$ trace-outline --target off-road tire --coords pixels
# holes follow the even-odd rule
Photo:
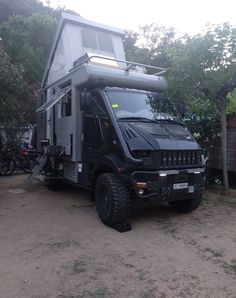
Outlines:
[[[189,194],[189,198],[187,199],[181,200],[179,201],[169,202],[170,207],[174,210],[179,213],[189,213],[197,209],[201,203],[202,199],[202,194],[200,193],[196,193],[198,194]]]
[[[126,222],[128,220],[130,213],[130,205],[129,194],[125,186],[117,174],[113,173],[106,173],[100,175],[96,181],[95,194],[96,207],[98,214],[100,218],[103,223],[109,226],[113,226],[117,224]]]

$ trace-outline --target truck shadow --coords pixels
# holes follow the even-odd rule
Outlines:
[[[179,214],[176,214],[169,206],[166,202],[157,202],[153,200],[147,203],[142,201],[143,200],[133,200],[132,198],[131,203],[131,215],[130,220],[133,221],[146,220],[160,218],[158,219],[163,218],[163,220],[168,218],[171,217],[179,216]],[[78,203],[86,202],[88,204],[92,207],[95,207],[95,201],[91,201],[90,198],[90,191],[80,188],[69,185],[65,185],[61,191],[60,189],[60,193],[66,194],[70,194],[70,197],[74,198]]]
[[[171,210],[167,203],[162,203],[153,201],[149,203],[147,203],[140,201],[135,201],[137,202],[132,202],[132,204],[131,215],[130,220],[135,222],[141,220],[146,220],[161,219],[165,220],[170,218],[171,217],[179,216]]]

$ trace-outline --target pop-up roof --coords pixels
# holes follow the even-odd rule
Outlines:
[[[73,66],[73,62],[85,54],[94,55],[99,55],[106,57],[114,58],[120,60],[125,60],[125,57],[122,38],[124,37],[124,31],[119,29],[89,21],[79,16],[72,15],[67,13],[63,13],[59,25],[49,57],[47,65],[42,82],[42,88],[53,83],[67,74]]]

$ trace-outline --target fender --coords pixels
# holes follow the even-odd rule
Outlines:
[[[110,172],[114,172],[119,173],[119,170],[122,166],[122,168],[125,166],[118,157],[114,154],[109,154],[103,157],[96,163],[92,173],[91,183],[90,198],[91,201],[94,201],[95,197],[94,198],[95,184],[97,179],[100,174]]]
[[[99,169],[103,168],[107,168],[106,167],[111,169],[111,171],[119,173],[120,171],[118,170],[122,167],[123,169],[125,165],[115,154],[111,153],[112,154],[108,154],[103,157],[96,163],[94,168],[93,171],[92,177],[94,177],[95,173],[97,173]]]

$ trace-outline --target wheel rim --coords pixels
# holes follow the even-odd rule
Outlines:
[[[106,186],[102,184],[98,187],[96,200],[97,204],[96,203],[98,211],[98,212],[100,216],[104,219],[106,219],[110,216],[111,210],[111,198]]]

